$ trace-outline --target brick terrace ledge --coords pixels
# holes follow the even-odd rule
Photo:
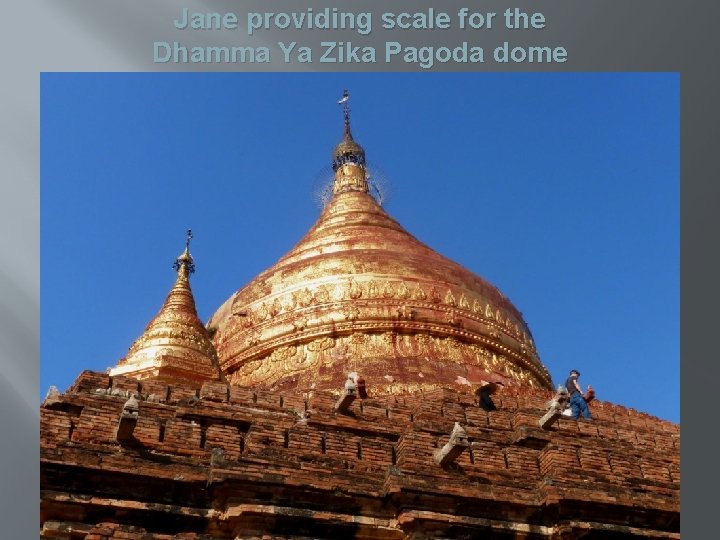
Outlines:
[[[548,430],[538,426],[551,392],[505,389],[493,398],[499,410],[485,413],[474,397],[449,390],[354,401],[344,414],[334,410],[340,391],[290,395],[211,382],[199,389],[84,371],[66,393],[48,397],[41,407],[41,538],[159,540],[164,539],[315,538],[456,538],[475,537],[542,539],[607,538],[679,538],[679,426],[621,406],[600,402],[592,402],[593,423],[562,417]],[[450,463],[441,467],[432,456],[447,443],[456,423],[464,429],[463,449]]]

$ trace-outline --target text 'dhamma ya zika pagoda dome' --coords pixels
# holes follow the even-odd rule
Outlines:
[[[337,389],[350,371],[360,372],[375,393],[401,393],[440,387],[465,387],[491,380],[511,385],[552,388],[551,378],[538,356],[531,334],[521,314],[496,287],[417,240],[386,212],[370,192],[364,149],[352,137],[347,106],[343,140],[334,148],[332,195],[317,222],[290,252],[234,294],[214,314],[208,324],[218,355],[221,369],[230,383],[283,390]]]

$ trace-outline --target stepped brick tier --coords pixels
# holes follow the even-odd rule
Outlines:
[[[679,426],[621,406],[592,401],[593,423],[562,417],[546,430],[538,426],[553,392],[529,387],[505,387],[492,397],[499,409],[485,413],[474,393],[445,389],[402,395],[381,395],[353,401],[343,413],[336,410],[340,392],[281,393],[209,381],[198,387],[84,371],[67,392],[50,394],[41,407],[41,538],[98,540],[113,538],[134,540],[284,538],[520,538],[524,539],[679,538]],[[436,456],[453,443],[455,456],[442,466]],[[451,441],[449,436],[461,426],[462,436]]]

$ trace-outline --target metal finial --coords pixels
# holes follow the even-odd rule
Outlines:
[[[188,228],[186,236],[186,244],[184,252],[176,259],[173,265],[173,269],[178,272],[183,268],[185,268],[188,275],[194,273],[195,269],[194,261],[189,251],[190,240],[193,238],[192,230]]]
[[[365,156],[363,148],[354,141],[351,131],[350,124],[350,119],[349,94],[348,90],[344,90],[342,98],[338,100],[338,104],[343,105],[344,121],[344,132],[343,139],[335,148],[333,154],[333,163],[332,165],[333,171],[337,171],[343,164],[348,163],[365,166]],[[360,183],[364,186],[363,190],[367,191],[364,180]]]
[[[337,103],[343,105],[344,123],[345,121],[346,130],[349,126],[350,122],[350,118],[349,93],[347,89],[345,89],[342,98]]]

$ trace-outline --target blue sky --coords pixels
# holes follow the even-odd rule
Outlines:
[[[679,75],[658,73],[423,74],[158,74],[45,74],[41,78],[41,395],[53,384],[64,391],[84,368],[101,371],[116,364],[160,307],[175,277],[171,265],[184,246],[185,229],[194,229],[192,249],[197,268],[192,283],[200,316],[206,322],[227,297],[286,253],[314,223],[320,212],[317,193],[330,178],[330,155],[342,132],[342,114],[336,102],[345,87],[351,92],[353,134],[366,150],[368,162],[385,194],[387,211],[420,240],[495,284],[521,310],[556,385],[575,367],[582,371],[581,384],[593,384],[600,398],[677,422],[680,418],[679,285]]]

